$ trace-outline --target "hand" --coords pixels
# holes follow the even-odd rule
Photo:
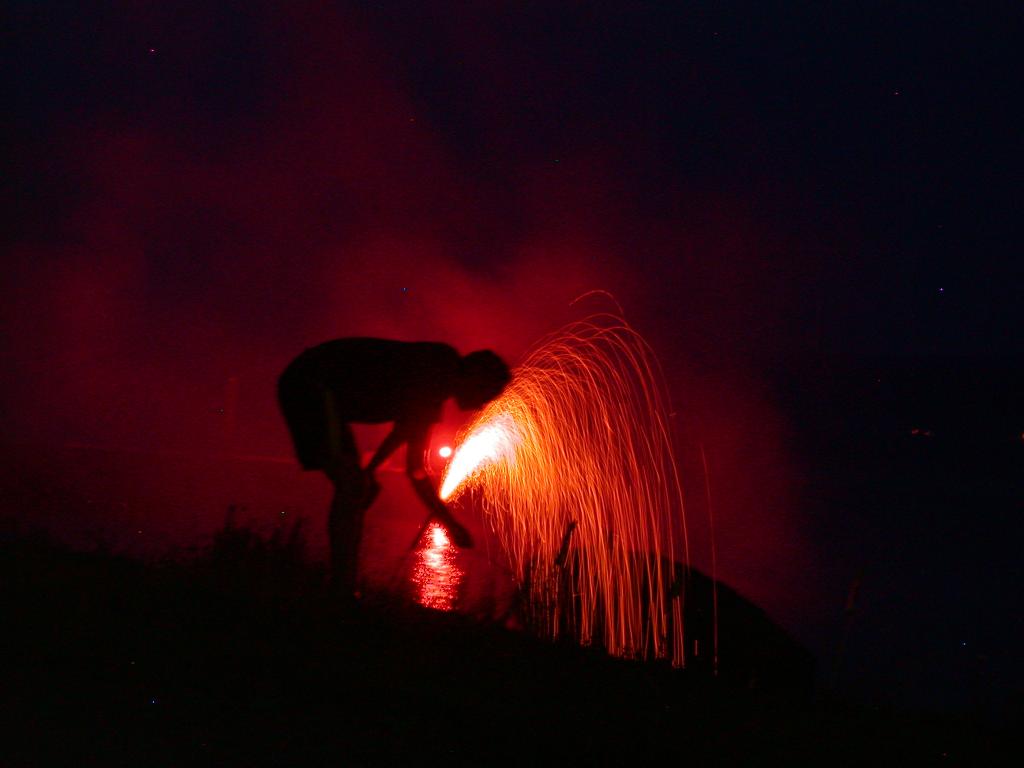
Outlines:
[[[473,548],[474,544],[472,537],[467,529],[456,520],[442,503],[439,503],[432,517],[444,526],[453,542],[459,547],[465,549]]]

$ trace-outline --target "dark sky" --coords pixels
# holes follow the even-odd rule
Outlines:
[[[872,3],[144,3],[83,4],[32,1],[9,5],[3,32],[4,109],[2,353],[13,373],[0,390],[7,434],[17,439],[196,448],[214,439],[209,415],[230,375],[241,378],[243,439],[254,452],[284,454],[288,443],[272,398],[275,375],[304,345],[355,333],[448,340],[462,350],[489,345],[514,361],[541,335],[571,318],[570,301],[588,289],[610,289],[661,357],[679,410],[685,451],[707,446],[718,484],[725,575],[799,633],[839,602],[856,566],[832,552],[832,536],[798,502],[813,458],[801,453],[794,420],[777,398],[778,370],[820,357],[1018,361],[1022,355],[1020,221],[1023,146],[1019,119],[1021,10],[1018,4]]]

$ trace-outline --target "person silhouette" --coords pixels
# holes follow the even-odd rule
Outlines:
[[[452,515],[439,496],[423,465],[432,428],[440,419],[444,402],[452,396],[462,410],[476,410],[497,397],[511,379],[509,368],[499,356],[490,350],[480,350],[462,356],[448,344],[432,342],[407,342],[363,337],[336,339],[305,350],[288,365],[278,380],[279,404],[293,440],[296,456],[304,471],[322,470],[335,487],[327,524],[332,578],[344,594],[351,596],[356,589],[357,563],[364,516],[380,490],[374,471],[401,445],[406,445],[406,473],[419,499],[429,509],[432,518],[444,525],[457,547],[472,547],[471,535]],[[366,467],[362,467],[350,424],[357,423],[375,424],[393,421],[393,428],[376,450]]]

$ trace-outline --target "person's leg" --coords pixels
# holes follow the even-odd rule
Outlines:
[[[366,510],[365,505],[359,503],[359,495],[353,493],[359,486],[354,482],[335,482],[335,489],[328,520],[328,528],[332,581],[336,588],[347,598],[357,591],[358,583],[358,562],[364,515]]]
[[[332,579],[336,587],[347,597],[357,590],[358,562],[364,515],[372,499],[368,495],[366,476],[359,464],[358,455],[351,429],[347,424],[336,421],[330,428],[332,447],[330,460],[324,470],[334,485],[334,493],[328,518],[328,533]]]

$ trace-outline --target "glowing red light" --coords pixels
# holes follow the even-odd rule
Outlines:
[[[443,458],[449,458],[452,454],[452,449],[449,445],[445,445],[440,448],[438,452],[439,456]]]

